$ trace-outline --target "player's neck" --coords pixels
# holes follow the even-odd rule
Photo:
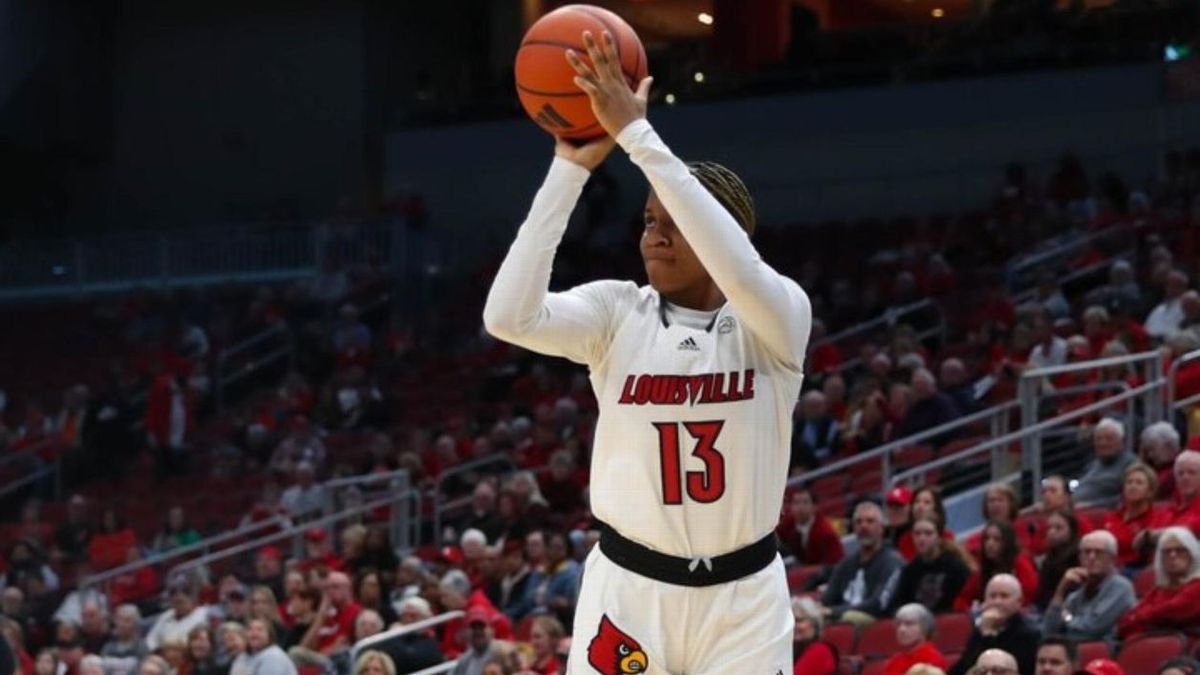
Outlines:
[[[708,283],[690,288],[681,289],[668,293],[660,294],[671,304],[683,308],[702,311],[710,311],[718,309],[725,303],[725,296],[710,279]]]

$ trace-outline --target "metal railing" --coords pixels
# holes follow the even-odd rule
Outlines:
[[[1055,282],[1060,288],[1071,284],[1076,281],[1095,275],[1099,276],[1106,271],[1116,262],[1121,260],[1132,263],[1136,254],[1132,251],[1124,251],[1099,262],[1094,263],[1083,268],[1071,271],[1056,278]],[[1013,303],[1018,306],[1034,300],[1037,294],[1037,286],[1032,286],[1016,294],[1013,298]]]
[[[1163,377],[1163,356],[1158,350],[1026,370],[1018,382],[1017,395],[1021,408],[1021,423],[1023,428],[1029,428],[1039,421],[1043,407],[1043,402],[1048,396],[1042,381],[1058,375],[1088,373],[1111,367],[1131,367],[1147,385],[1132,389],[1141,392],[1140,400],[1141,412],[1144,420],[1158,420],[1164,418],[1164,399],[1167,378]],[[1023,453],[1040,455],[1041,437],[1030,435],[1023,439]],[[1124,394],[1097,402],[1109,401],[1108,409],[1114,404],[1126,400]],[[1127,447],[1132,448],[1134,435],[1131,423],[1126,438]],[[1130,422],[1136,422],[1131,405],[1127,407],[1126,413]],[[1087,406],[1088,409],[1103,411],[1106,407]]]
[[[285,358],[291,359],[294,351],[292,336],[285,325],[276,324],[234,345],[221,350],[215,359],[214,378],[214,389],[217,411],[222,412],[224,407],[226,389],[236,383]],[[248,356],[251,352],[263,346],[267,347],[267,352]],[[269,344],[273,340],[279,340],[281,344],[277,346]]]
[[[886,489],[893,484],[896,460],[894,454],[948,434],[965,431],[972,427],[986,425],[991,436],[1007,434],[1010,417],[1019,404],[1015,401],[1010,401],[957,419],[930,429],[895,440],[854,456],[842,459],[789,479],[788,484],[789,488],[812,482],[826,476],[846,473],[850,468],[864,464],[878,463],[880,467],[881,484]]]
[[[47,438],[27,447],[8,451],[0,460],[0,470],[11,465],[21,465],[20,470],[25,472],[0,486],[0,498],[6,497],[29,485],[35,484],[49,476],[53,476],[52,496],[56,499],[61,498],[62,488],[62,452],[57,452],[53,461],[47,463],[37,454],[55,443],[55,439]]]
[[[402,636],[426,630],[449,622],[464,617],[466,612],[459,610],[452,610],[430,618],[401,626],[363,639],[353,645],[350,654],[352,664],[356,663],[360,654],[380,644]],[[422,673],[435,673],[446,672],[454,667],[457,661],[453,660],[426,670],[418,671]],[[437,668],[447,668],[444,670],[434,670]]]
[[[1019,295],[1027,290],[1028,286],[1036,284],[1036,271],[1047,266],[1053,266],[1068,262],[1092,245],[1105,240],[1112,240],[1127,236],[1132,238],[1134,229],[1131,225],[1121,224],[1100,231],[1068,234],[1060,237],[1058,241],[1044,242],[1036,249],[1023,255],[1017,255],[1008,264],[1006,272],[1010,292]]]
[[[284,530],[261,536],[185,562],[173,568],[167,577],[202,568],[216,562],[247,553],[268,545],[290,542],[293,557],[303,557],[303,536],[310,528],[317,527],[328,529],[344,521],[349,521],[363,514],[390,507],[390,516],[392,520],[409,517],[418,510],[399,508],[405,504],[419,504],[420,498],[418,491],[410,489],[390,495],[386,497],[350,507],[334,515],[321,517],[301,525],[295,525]]]
[[[888,309],[878,316],[874,318],[844,329],[811,344],[810,348],[814,348],[829,344],[835,344],[844,349],[856,346],[856,338],[868,336],[883,328],[890,328],[900,323],[902,319],[916,316],[924,312],[928,312],[937,317],[932,325],[917,331],[917,340],[921,341],[934,337],[944,340],[945,328],[945,318],[940,305],[932,299],[928,298],[916,302]],[[857,355],[843,361],[838,367],[839,372],[857,366],[861,360]]]
[[[503,471],[491,473],[499,473],[505,475],[516,472],[518,468],[511,458],[506,455],[493,455],[456,466],[440,474],[437,479],[431,494],[433,502],[433,535],[434,541],[440,544],[442,537],[442,521],[445,512],[462,506],[463,503],[469,503],[470,499],[469,495],[459,500],[446,502],[443,488],[449,478],[478,471],[482,467],[493,465],[507,467]]]
[[[1166,399],[1169,412],[1174,412],[1200,403],[1200,394],[1196,394],[1181,400],[1177,400],[1177,384],[1176,380],[1180,367],[1186,363],[1200,359],[1200,349],[1185,354],[1174,360],[1169,367],[1167,375],[1167,395]]]
[[[410,259],[407,225],[400,218],[380,222],[355,224],[333,231],[324,223],[282,226],[254,223],[187,230],[122,233],[83,238],[13,242],[0,248],[0,301],[128,291],[144,287],[179,287],[239,283],[272,283],[315,277],[332,248],[342,266],[354,266],[375,259],[395,270],[402,270]]]
[[[323,513],[327,516],[332,516],[345,506],[338,503],[338,493],[348,489],[357,490],[363,501],[398,492],[408,492],[411,488],[411,479],[408,469],[399,469],[386,472],[361,474],[328,480],[321,484],[324,494],[324,504]],[[416,492],[418,496],[415,509],[404,518],[391,518],[390,539],[393,547],[402,550],[410,550],[419,544],[420,536],[420,493]]]
[[[232,541],[273,528],[285,529],[292,526],[291,521],[281,516],[277,516],[266,520],[253,522],[190,544],[151,554],[140,560],[124,564],[118,567],[93,574],[81,580],[79,584],[81,588],[91,587],[108,582],[115,578],[138,570],[195,554],[206,555],[222,547]]]

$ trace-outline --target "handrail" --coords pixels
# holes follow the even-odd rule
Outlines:
[[[1163,387],[1163,380],[1157,380],[1130,389],[1122,393],[1087,405],[1052,418],[1026,426],[1019,430],[980,443],[947,456],[935,459],[913,468],[900,472],[892,479],[896,482],[900,482],[934,469],[958,462],[981,451],[1005,445],[1062,424],[1103,410],[1125,400],[1131,400],[1143,394]],[[1040,463],[1032,461],[1033,481],[1035,485],[1039,483],[1041,470]]]
[[[1032,251],[1028,254],[1015,256],[1008,265],[1006,270],[1010,284],[1016,281],[1015,277],[1018,273],[1031,267],[1035,267],[1047,261],[1070,253],[1094,242],[1111,237],[1116,234],[1124,234],[1132,228],[1126,224],[1118,224],[1097,232],[1078,234],[1049,249]]]
[[[53,463],[39,466],[37,469],[0,487],[0,499],[14,492],[27,485],[35,482],[48,475],[57,474],[61,467],[61,460],[57,460]]]
[[[294,348],[290,334],[284,323],[276,323],[253,335],[248,337],[236,344],[223,349],[216,355],[214,371],[214,391],[217,410],[221,412],[224,408],[224,388],[266,365],[291,354]],[[234,372],[226,373],[225,366],[233,357],[248,351],[274,337],[282,337],[284,345],[253,361]]]
[[[411,674],[412,675],[439,675],[450,672],[457,666],[458,660],[451,661],[424,669]]]
[[[53,446],[57,439],[53,437],[47,437],[29,446],[8,451],[0,460],[0,467],[19,462],[29,462],[26,473],[0,486],[0,497],[6,496],[49,475],[53,475],[55,479],[53,493],[56,498],[61,495],[62,485],[62,453],[57,453],[54,459],[49,462],[44,461],[37,453],[49,447]]]
[[[1022,376],[1027,378],[1046,377],[1061,374],[1114,366],[1139,364],[1160,359],[1162,354],[1156,350],[1114,357],[1109,357],[1054,366],[1048,366],[1024,371]]]
[[[435,542],[441,542],[441,526],[443,503],[443,493],[442,489],[447,479],[453,476],[471,472],[479,467],[491,464],[504,464],[508,466],[508,473],[516,472],[519,468],[508,455],[498,454],[482,458],[458,465],[442,473],[437,477],[433,490],[433,509],[434,513],[433,534]]]
[[[360,653],[380,643],[385,642],[393,638],[425,630],[465,616],[465,612],[461,610],[452,610],[409,624],[403,625],[363,639],[354,644],[351,650],[351,664],[355,663]]]
[[[1176,379],[1177,373],[1181,365],[1200,358],[1200,349],[1187,353],[1174,360],[1168,369],[1167,378],[1167,398],[1168,410],[1173,411],[1182,408],[1184,405],[1200,401],[1200,395],[1193,396],[1180,402],[1176,398]]]
[[[940,315],[940,307],[933,299],[929,298],[924,299],[905,305],[889,308],[876,317],[847,328],[814,342],[811,346],[816,347],[836,342],[847,337],[867,331],[879,325],[894,324],[899,317],[930,307],[938,310]]]
[[[26,459],[31,455],[51,445],[55,439],[51,438],[45,438],[31,445],[22,448],[10,449],[0,458],[0,467],[19,460]]]
[[[320,484],[324,489],[335,489],[347,486],[366,485],[377,483],[390,482],[396,479],[404,478],[407,479],[410,472],[406,469],[398,469],[381,473],[367,473],[331,479]]]
[[[290,520],[280,515],[265,520],[251,522],[234,529],[201,540],[190,544],[170,549],[163,552],[156,552],[140,560],[132,562],[88,576],[78,584],[81,588],[95,585],[124,574],[176,558],[183,557],[200,550],[206,550],[217,544],[246,535],[259,530],[264,530],[271,526],[287,527],[292,525]]]
[[[866,452],[842,459],[789,479],[788,486],[794,487],[831,474],[840,473],[849,467],[881,458],[893,452],[917,445],[924,441],[970,425],[1007,414],[1018,406],[1018,402],[1014,400],[992,406],[987,409],[961,417],[936,427],[883,444]],[[885,469],[882,476],[884,485],[889,484],[891,461],[885,463]]]
[[[245,542],[182,563],[171,570],[172,574],[188,571],[202,566],[210,562],[223,559],[256,549],[269,544],[301,536],[312,527],[326,527],[349,517],[372,511],[412,497],[413,489],[398,493],[395,493],[383,498],[351,507],[332,515],[323,516],[315,520]]]
[[[1131,251],[1125,251],[1098,262],[1094,263],[1083,268],[1071,271],[1056,279],[1055,283],[1060,286],[1110,267],[1116,262],[1123,260],[1131,263],[1135,254]],[[1033,299],[1037,292],[1037,287],[1033,286],[1017,293],[1013,298],[1014,305],[1020,305]]]

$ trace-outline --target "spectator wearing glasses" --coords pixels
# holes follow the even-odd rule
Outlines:
[[[1153,630],[1183,630],[1193,628],[1200,623],[1200,544],[1189,529],[1182,527],[1170,527],[1163,530],[1159,538],[1154,564],[1156,584],[1133,609],[1123,616],[1118,625],[1118,631],[1121,637]]]
[[[1117,572],[1117,540],[1111,533],[1104,530],[1098,530],[1083,536],[1079,548],[1079,566],[1067,570],[1057,585],[1044,617],[1044,629],[1046,633],[1061,634],[1068,638],[1081,641],[1106,640],[1112,643],[1116,637],[1117,621],[1137,602],[1132,583]]]

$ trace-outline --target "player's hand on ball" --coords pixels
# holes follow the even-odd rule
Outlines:
[[[566,52],[566,58],[577,73],[574,82],[589,96],[594,114],[601,125],[610,136],[615,138],[621,130],[630,123],[646,116],[648,94],[653,77],[646,77],[639,84],[636,92],[631,90],[625,79],[617,53],[613,37],[607,30],[603,32],[601,43],[597,43],[590,31],[585,31],[583,37],[592,65],[585,63],[573,49]]]
[[[555,155],[561,157],[581,166],[591,172],[602,163],[615,146],[615,139],[609,135],[604,135],[581,144],[577,144],[556,135],[555,140]]]

